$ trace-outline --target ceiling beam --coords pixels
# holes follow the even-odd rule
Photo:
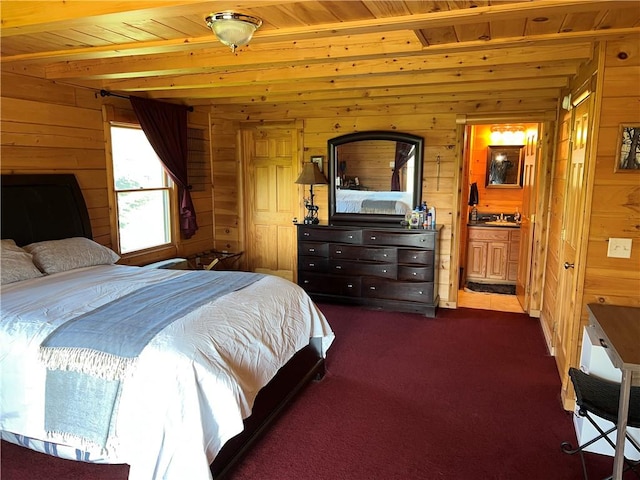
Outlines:
[[[333,76],[320,79],[295,80],[257,84],[231,85],[224,83],[193,84],[183,88],[174,88],[171,84],[163,87],[150,88],[143,83],[134,88],[124,89],[118,83],[103,87],[113,91],[128,92],[148,92],[150,96],[161,95],[153,91],[161,92],[166,98],[170,98],[169,92],[173,91],[176,97],[191,97],[191,89],[207,89],[211,98],[249,96],[260,96],[272,94],[287,94],[295,96],[299,91],[316,91],[331,95],[336,91],[353,89],[384,88],[423,85],[454,85],[461,87],[466,82],[491,82],[499,80],[516,80],[552,77],[564,77],[565,85],[569,76],[575,75],[578,69],[578,63],[571,64],[564,62],[542,66],[522,64],[517,67],[473,68],[435,72],[415,72],[381,75],[365,75],[346,77]]]
[[[583,59],[590,58],[592,49],[590,43],[566,44],[561,51],[553,45],[519,46],[509,49],[502,48],[465,51],[453,54],[440,53],[436,50],[423,50],[410,56],[405,54],[406,50],[401,49],[400,54],[392,53],[392,46],[380,46],[366,42],[349,46],[348,50],[354,56],[332,56],[315,50],[300,52],[302,59],[295,61],[290,59],[286,49],[256,59],[258,63],[229,64],[218,57],[211,58],[211,62],[198,62],[190,67],[181,61],[176,67],[169,59],[152,58],[145,62],[140,61],[138,70],[133,66],[139,62],[133,59],[120,61],[117,66],[110,61],[111,72],[87,63],[70,71],[66,69],[61,73],[54,67],[46,68],[46,77],[53,80],[71,78],[116,80],[155,77],[155,82],[163,84],[162,76],[190,75],[193,82],[199,82],[198,75],[210,78],[215,75],[219,81],[233,81],[232,77],[251,75],[263,81],[294,77],[301,78],[317,76],[318,70],[324,73],[328,70],[336,72],[348,70],[352,74],[358,71],[365,73],[377,73],[398,70],[436,70],[456,68],[578,58]],[[345,50],[336,46],[335,50]]]
[[[490,72],[521,68],[525,65],[531,70],[558,62],[558,69],[565,65],[571,65],[571,61],[584,61],[591,57],[592,49],[590,44],[576,44],[559,49],[552,46],[489,50],[481,52],[467,52],[457,55],[419,55],[408,57],[336,62],[304,65],[269,65],[263,68],[231,69],[206,73],[124,79],[115,79],[103,83],[111,89],[126,91],[167,89],[184,89],[218,85],[233,86],[264,84],[287,83],[318,79],[329,78],[334,81],[339,78],[366,75],[399,74],[414,74],[425,73],[437,75],[444,71],[452,75],[463,75],[470,69],[482,68]]]
[[[408,87],[375,88],[331,91],[331,104],[337,106],[346,106],[379,101],[384,99],[398,103],[433,103],[463,101],[470,101],[488,98],[495,100],[521,98],[525,96],[534,98],[559,96],[562,87],[566,86],[566,80],[558,77],[531,80],[509,80],[505,81],[497,80],[489,86],[484,83],[476,82],[465,85],[423,85]],[[288,103],[295,103],[310,104],[315,103],[326,104],[327,98],[326,92],[305,91],[294,94],[271,94],[258,97],[243,96],[235,97],[218,97],[213,103],[217,105],[252,105],[261,103],[280,105]],[[187,103],[195,105],[207,105],[212,103],[207,92],[199,91],[199,95],[186,99]],[[189,91],[190,95],[195,92]]]

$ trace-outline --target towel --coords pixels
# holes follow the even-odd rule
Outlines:
[[[470,187],[470,191],[468,205],[473,206],[473,205],[477,205],[479,203],[479,199],[477,183],[475,182],[473,183],[472,183]]]

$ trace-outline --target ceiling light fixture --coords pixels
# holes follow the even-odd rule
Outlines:
[[[248,44],[254,33],[262,24],[262,20],[256,17],[238,13],[226,11],[212,14],[205,18],[205,22],[217,37],[220,42],[231,47],[232,53],[239,46]]]

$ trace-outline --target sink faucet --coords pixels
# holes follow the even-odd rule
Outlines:
[[[504,220],[504,215],[502,212],[500,215],[500,221],[503,222]]]

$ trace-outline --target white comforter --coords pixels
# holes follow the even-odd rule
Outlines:
[[[403,215],[412,210],[411,204],[412,198],[412,193],[408,192],[394,191],[378,191],[360,190],[338,189],[336,192],[336,213],[370,213],[393,214],[401,214]],[[374,207],[367,208],[365,201],[375,201]]]
[[[323,355],[335,337],[326,319],[300,287],[274,276],[268,276],[245,288],[226,295],[177,320],[159,333],[142,352],[133,376],[124,381],[117,419],[113,449],[102,453],[108,463],[126,463],[130,465],[130,480],[168,479],[211,479],[209,465],[225,442],[243,430],[242,420],[250,414],[256,394],[295,353],[308,344],[310,337],[322,337]],[[182,275],[189,272],[121,266],[98,266],[75,270],[3,286],[1,291],[0,356],[0,430],[83,449],[88,447],[63,438],[48,437],[44,430],[44,383],[46,371],[38,359],[39,344],[49,333],[64,322],[138,288],[174,275]],[[96,452],[89,458],[100,458],[102,454]]]

